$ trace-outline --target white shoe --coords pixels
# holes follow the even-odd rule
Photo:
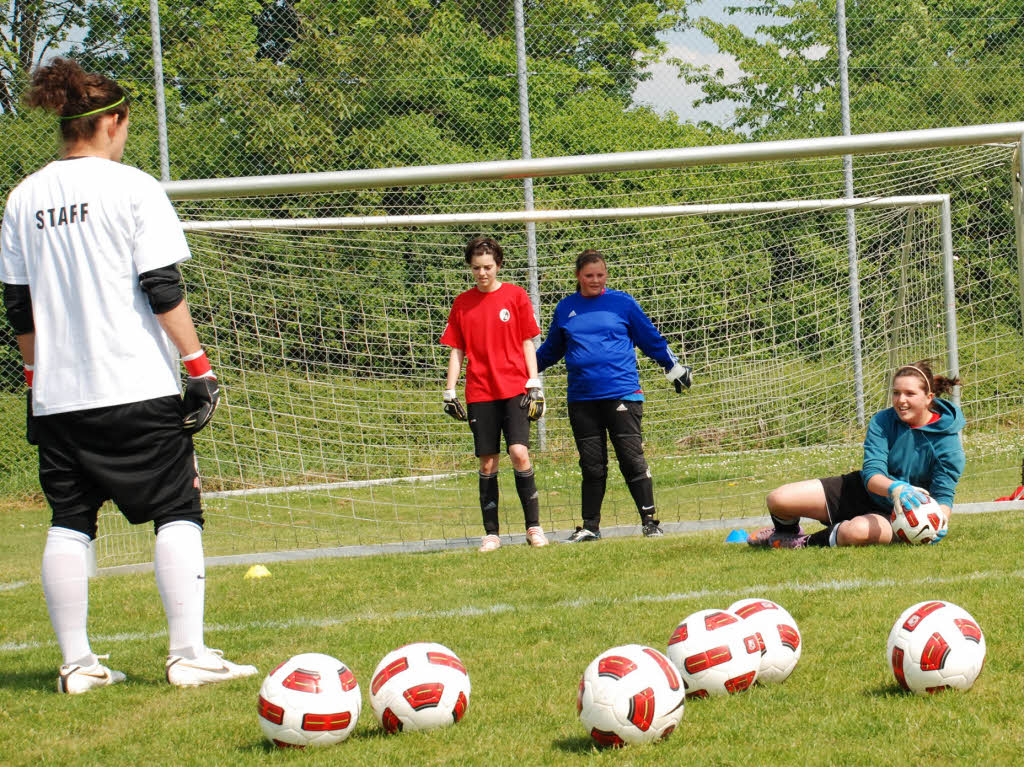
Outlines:
[[[91,666],[69,665],[62,665],[59,670],[59,675],[57,685],[58,692],[68,694],[78,694],[87,692],[93,689],[114,684],[125,681],[126,677],[122,672],[111,670],[98,661]],[[110,656],[96,656],[105,660]]]
[[[168,656],[165,669],[167,681],[174,686],[183,687],[193,687],[251,676],[257,674],[257,667],[250,665],[239,665],[223,659],[223,651],[207,648],[206,653],[198,658],[190,659],[173,655]]]
[[[489,552],[497,550],[502,545],[498,535],[485,535],[482,539],[482,543],[478,550],[480,552]]]
[[[542,547],[548,545],[548,540],[540,526],[532,526],[527,529],[526,536],[527,542],[533,547]]]

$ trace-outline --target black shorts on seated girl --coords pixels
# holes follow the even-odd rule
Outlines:
[[[864,485],[860,470],[841,475],[819,479],[824,490],[829,521],[829,526],[867,514],[877,514],[888,517],[889,511],[876,505]]]

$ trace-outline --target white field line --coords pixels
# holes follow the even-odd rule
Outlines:
[[[272,630],[280,631],[301,628],[327,628],[347,624],[354,621],[435,620],[484,617],[499,614],[520,612],[530,614],[543,610],[581,609],[596,606],[622,605],[689,601],[698,599],[719,598],[732,600],[752,596],[768,596],[775,592],[811,593],[848,591],[906,586],[906,580],[883,578],[879,579],[832,579],[810,583],[788,582],[773,584],[758,584],[735,589],[703,589],[685,592],[671,592],[666,594],[640,595],[608,599],[586,597],[546,604],[514,605],[503,603],[481,607],[471,605],[443,610],[405,610],[389,612],[374,611],[335,617],[256,621],[234,624],[207,624],[206,631],[210,633],[224,632],[231,633]],[[976,572],[957,576],[920,578],[914,583],[936,586],[1000,578],[1024,579],[1024,570]],[[166,631],[96,635],[90,638],[93,646],[159,639],[167,636]],[[56,646],[56,641],[0,643],[0,654],[27,651]]]

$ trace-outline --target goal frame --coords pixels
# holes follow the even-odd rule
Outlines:
[[[419,167],[344,171],[297,175],[165,182],[164,187],[173,201],[333,192],[361,189],[459,183],[672,168],[763,161],[779,161],[844,155],[998,143],[1017,146],[1013,170],[1013,210],[1016,233],[1020,306],[1024,309],[1024,197],[1020,180],[1024,175],[1024,122],[892,133],[649,151]],[[959,373],[958,345],[953,284],[953,247],[951,229],[951,201],[949,195],[907,195],[896,197],[860,197],[770,202],[465,213],[397,216],[393,215],[264,220],[183,221],[185,231],[244,231],[302,229],[361,229],[478,224],[524,224],[585,219],[598,220],[753,213],[849,210],[900,207],[911,209],[937,205],[940,211],[945,329],[949,371]],[[300,550],[275,552],[274,559],[376,552],[392,548],[384,544],[354,547],[361,551],[333,550],[333,554]],[[438,548],[425,539],[419,549]],[[401,550],[420,550],[415,546],[404,543]],[[223,561],[235,561],[236,557],[222,557]],[[100,571],[119,571],[118,566]]]

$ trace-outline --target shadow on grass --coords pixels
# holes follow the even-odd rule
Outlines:
[[[554,748],[567,753],[585,753],[595,750],[595,745],[593,740],[584,734],[579,736],[561,738],[553,741]]]
[[[2,687],[6,689],[28,691],[51,691],[56,692],[57,678],[57,667],[51,669],[43,669],[19,672],[13,672],[5,671]]]
[[[871,689],[864,690],[861,694],[866,697],[877,698],[887,698],[894,699],[909,696],[913,694],[905,690],[895,683],[892,684],[883,684]]]
[[[283,746],[278,746],[265,739],[255,740],[247,744],[238,746],[237,751],[243,753],[267,754],[281,750],[293,750],[301,747]],[[354,742],[364,740],[380,740],[393,737],[378,726],[367,728],[358,728],[343,742]]]

